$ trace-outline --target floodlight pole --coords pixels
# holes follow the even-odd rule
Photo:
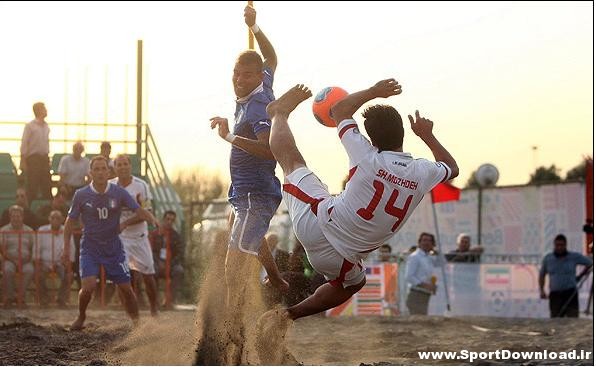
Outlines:
[[[136,132],[136,154],[139,158],[141,157],[142,141],[142,92],[143,72],[142,68],[143,64],[143,41],[138,39],[137,44],[137,109]]]

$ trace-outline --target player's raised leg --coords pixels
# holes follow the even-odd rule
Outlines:
[[[271,151],[275,158],[283,169],[284,175],[287,175],[298,168],[306,166],[305,161],[297,147],[292,133],[288,123],[289,114],[302,102],[312,96],[311,91],[305,86],[300,84],[293,87],[278,99],[270,103],[267,107],[267,112],[272,121],[269,142]]]
[[[366,281],[364,278],[359,284],[343,288],[331,285],[330,283],[326,283],[321,286],[310,296],[303,301],[296,305],[292,306],[287,309],[287,316],[293,320],[322,312],[340,305],[349,299],[365,285]]]

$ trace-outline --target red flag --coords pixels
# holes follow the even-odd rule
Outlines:
[[[458,201],[460,197],[460,189],[448,183],[440,183],[434,187],[431,191],[432,203],[438,203],[452,201]]]

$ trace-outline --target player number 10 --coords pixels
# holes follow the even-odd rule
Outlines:
[[[394,205],[399,195],[399,191],[395,188],[384,208],[386,213],[397,218],[397,220],[392,227],[392,233],[396,230],[407,213],[414,195],[409,195],[407,198],[403,208],[399,208]],[[374,216],[374,212],[381,200],[384,192],[385,187],[382,181],[374,180],[373,185],[375,192],[370,202],[366,208],[362,208],[357,211],[357,214],[365,220],[371,220]]]
[[[107,219],[108,217],[108,209],[104,207],[105,208],[97,208],[99,218],[102,219]]]

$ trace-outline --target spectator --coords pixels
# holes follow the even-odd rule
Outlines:
[[[107,141],[105,141],[101,143],[100,148],[100,152],[99,154],[103,156],[107,159],[108,163],[109,171],[109,179],[116,177],[115,169],[113,160],[110,158],[111,150],[111,144]]]
[[[562,234],[558,234],[554,241],[554,248],[553,252],[547,254],[543,259],[539,275],[540,298],[544,299],[548,298],[551,318],[562,317],[573,317],[577,318],[579,315],[579,305],[576,274],[576,269],[577,265],[583,265],[591,267],[593,263],[591,259],[577,252],[571,252],[567,250],[567,238]],[[549,287],[550,291],[548,297],[544,290],[545,278],[548,273],[549,277]]]
[[[24,212],[23,208],[17,205],[12,205],[9,209],[10,223],[0,228],[1,237],[0,242],[0,252],[4,261],[4,277],[6,277],[6,300],[4,306],[9,307],[16,301],[18,306],[25,307],[25,292],[29,286],[34,272],[32,260],[33,249],[35,238],[32,228],[23,224]],[[15,300],[15,288],[19,289],[19,297]],[[15,282],[15,273],[20,274],[18,282]]]
[[[170,264],[171,290],[171,300],[166,299],[162,307],[171,309],[176,302],[177,291],[182,282],[184,274],[183,262],[184,250],[184,245],[180,236],[173,226],[176,219],[176,212],[169,210],[164,213],[161,226],[149,233],[149,237],[153,252],[154,263],[157,280],[166,277],[166,261],[168,253],[167,246],[169,242],[171,260]]]
[[[429,254],[433,247],[434,243],[434,235],[422,232],[418,241],[418,248],[408,257],[406,267],[406,280],[410,287],[406,303],[409,310],[410,314],[415,315],[415,314],[424,315],[428,314],[428,306],[431,295],[435,294],[436,290],[436,286],[433,281],[433,268],[438,265],[438,257]]]
[[[24,213],[24,224],[32,228],[33,229],[37,229],[39,225],[39,220],[37,216],[30,210],[26,190],[22,188],[17,188],[16,195],[15,204],[22,208]],[[0,227],[8,224],[10,221],[9,207],[3,211],[0,221]]]
[[[291,306],[299,303],[315,292],[317,288],[326,282],[325,277],[315,271],[309,261],[303,246],[298,240],[293,250],[289,255],[288,266],[288,270],[281,275],[290,285],[290,291],[283,294],[283,300],[284,304]]]
[[[42,306],[47,306],[49,302],[46,281],[50,274],[56,274],[60,280],[60,288],[58,292],[57,303],[59,306],[64,307],[68,299],[69,283],[66,270],[72,268],[74,262],[75,250],[74,244],[71,239],[71,244],[69,252],[70,265],[63,264],[61,260],[64,250],[63,224],[65,219],[64,215],[58,210],[52,210],[48,218],[49,224],[40,227],[38,231],[38,238],[37,257],[38,262],[37,270],[39,275],[40,295],[40,302]]]
[[[66,202],[66,199],[62,191],[58,191],[54,198],[53,197],[52,202],[40,207],[37,211],[38,225],[46,225],[50,223],[48,220],[52,211],[59,211],[62,215],[63,220],[66,218],[69,208]]]
[[[454,262],[465,262],[476,263],[480,262],[480,256],[484,250],[482,246],[477,246],[471,249],[471,238],[469,234],[465,233],[460,233],[457,238],[457,250],[452,251],[445,255],[447,261]]]
[[[49,157],[49,136],[50,130],[48,125],[45,120],[47,116],[47,111],[45,106],[42,102],[38,102],[33,105],[33,110],[35,119],[25,125],[22,138],[20,150],[21,156],[20,167],[26,178],[27,195],[32,200],[36,200],[40,191],[42,199],[51,199],[51,183]]]
[[[384,244],[380,246],[378,254],[378,261],[381,262],[390,262],[392,259],[392,253],[391,255],[392,250],[391,246],[388,244]]]
[[[83,144],[79,141],[73,145],[73,155],[66,155],[62,157],[59,163],[58,172],[60,176],[60,185],[66,187],[68,191],[66,198],[71,199],[75,191],[88,183],[89,177],[89,159],[81,156],[84,150]]]

